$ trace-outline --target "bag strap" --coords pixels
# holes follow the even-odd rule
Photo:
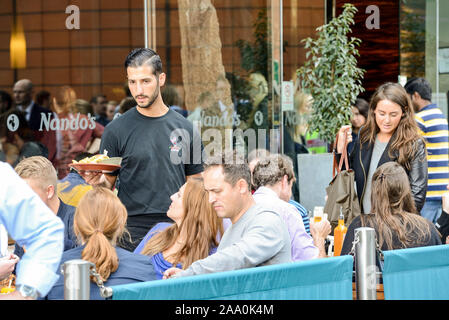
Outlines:
[[[341,169],[344,161],[346,169],[348,170],[349,168],[348,158],[347,149],[348,142],[347,141],[348,134],[348,130],[344,130],[344,146],[340,160],[340,161],[337,167],[336,152],[334,152],[333,163],[333,168],[332,172],[334,177],[341,172]],[[335,142],[335,146],[339,145],[338,144],[339,135],[338,132],[336,138]]]

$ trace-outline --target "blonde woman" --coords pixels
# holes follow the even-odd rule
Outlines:
[[[133,252],[151,256],[152,261],[157,274],[158,279],[162,279],[164,271],[174,266],[181,269],[186,269],[194,262],[215,253],[224,229],[222,219],[218,217],[209,200],[208,195],[204,188],[203,181],[201,178],[191,178],[179,190],[179,191],[171,196],[172,202],[166,215],[175,222],[174,224],[166,223],[158,223],[152,228]]]
[[[132,253],[116,246],[118,241],[126,232],[125,226],[127,217],[127,212],[124,206],[111,190],[101,187],[96,187],[84,195],[80,201],[75,213],[74,222],[74,231],[82,246],[64,252],[61,261],[61,266],[64,262],[74,259],[82,259],[94,263],[105,285],[109,286],[155,280],[156,276],[151,261],[148,257]],[[64,299],[64,278],[61,276],[47,296],[48,300]],[[92,278],[90,296],[91,300],[97,300],[102,299],[94,278]]]

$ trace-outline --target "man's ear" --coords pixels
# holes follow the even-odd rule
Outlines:
[[[412,101],[414,97],[415,100],[420,100],[421,98],[421,97],[419,93],[415,91],[412,96]]]
[[[159,74],[159,83],[160,87],[164,86],[165,84],[166,78],[166,74],[162,72],[162,73]]]
[[[49,185],[47,188],[47,199],[50,200],[55,194],[55,187],[53,185]]]
[[[248,183],[243,179],[239,179],[237,183],[238,189],[239,187],[239,192],[240,194],[244,194],[244,193],[248,192],[249,188]]]
[[[289,182],[288,177],[287,175],[284,175],[282,179],[282,186],[286,188],[289,186]]]

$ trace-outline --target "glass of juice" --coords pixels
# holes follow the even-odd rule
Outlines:
[[[314,206],[313,220],[315,223],[320,222],[323,218],[323,207],[320,207],[316,206],[315,208]]]

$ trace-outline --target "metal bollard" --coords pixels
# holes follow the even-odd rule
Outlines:
[[[375,231],[373,228],[364,227],[355,229],[355,238],[356,242],[355,249],[355,262],[356,270],[355,268],[356,284],[356,292],[357,300],[376,300],[376,258]]]
[[[90,284],[91,268],[96,266],[92,263],[81,259],[76,259],[65,262],[61,267],[61,272],[64,276],[64,300],[90,300]]]

